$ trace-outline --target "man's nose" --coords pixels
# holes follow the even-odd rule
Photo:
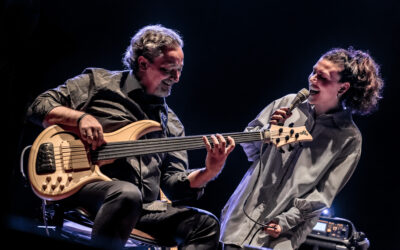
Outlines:
[[[170,75],[170,79],[175,82],[175,83],[179,81],[181,73],[181,71],[177,70],[173,70],[175,71],[172,71]]]

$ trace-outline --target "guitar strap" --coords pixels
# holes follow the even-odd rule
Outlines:
[[[162,130],[165,136],[166,136],[166,138],[169,133],[170,132],[167,125],[168,119],[168,108],[166,104],[165,103],[161,109],[160,109],[159,113],[160,119],[160,123],[162,127]]]

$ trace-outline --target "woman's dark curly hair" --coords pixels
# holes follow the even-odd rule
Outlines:
[[[364,115],[371,113],[377,109],[378,102],[382,97],[382,93],[384,82],[380,75],[379,67],[368,53],[359,50],[355,50],[351,47],[347,49],[335,48],[325,53],[321,58],[331,61],[343,69],[341,72],[341,77],[340,82],[350,82],[350,88],[341,97],[342,103],[354,113]]]
[[[178,47],[183,47],[183,42],[181,37],[176,31],[166,28],[161,25],[157,24],[158,25],[150,25],[146,26],[141,29],[132,37],[131,42],[126,51],[124,57],[122,61],[126,68],[131,69],[135,71],[138,70],[137,59],[140,56],[147,58],[151,63],[155,57],[157,57],[163,53],[165,49],[177,48]]]

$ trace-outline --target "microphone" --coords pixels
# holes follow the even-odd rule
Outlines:
[[[304,88],[299,91],[294,99],[290,105],[288,109],[290,109],[285,113],[288,115],[290,114],[292,110],[298,106],[299,104],[307,99],[310,93],[309,92],[306,88]],[[283,126],[283,122],[279,121],[277,122],[278,126]]]
[[[295,108],[302,102],[306,100],[308,97],[310,93],[309,92],[306,88],[302,88],[297,94],[295,98],[292,102],[289,107],[288,113],[289,113]]]

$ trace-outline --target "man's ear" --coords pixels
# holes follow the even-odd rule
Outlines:
[[[145,57],[141,56],[139,56],[137,60],[138,60],[138,64],[139,70],[146,70],[148,66],[148,61]]]

